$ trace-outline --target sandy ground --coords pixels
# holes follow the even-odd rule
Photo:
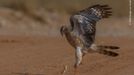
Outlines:
[[[74,49],[68,44],[66,40],[60,37],[54,37],[34,36],[7,36],[1,35],[0,38],[0,75],[62,75],[61,73],[64,69],[65,64],[67,66],[67,70],[65,74],[63,75],[74,75],[74,71],[73,67],[74,63]],[[102,37],[97,37],[97,41],[96,43],[100,44],[115,45],[119,46],[122,48],[117,51],[120,55],[117,57],[111,57],[95,53],[90,53],[86,55],[83,61],[83,63],[79,68],[79,70],[78,75],[133,75],[134,73],[134,54],[134,48],[133,43],[134,45],[134,40],[133,38],[117,37],[119,38],[113,37],[114,38]]]
[[[38,21],[22,12],[9,9],[10,8],[0,8],[0,75],[63,75],[61,74],[63,71],[65,66],[67,66],[67,69],[64,75],[74,75],[74,70],[73,66],[75,61],[74,53],[74,49],[69,45],[65,38],[61,38],[59,35],[59,28],[63,25],[70,25],[69,22],[69,14],[61,14],[57,12],[53,12],[53,13],[42,10],[37,13],[40,16],[45,20],[45,23],[43,22]],[[133,39],[134,35],[133,36],[134,30],[134,25],[130,26],[128,24],[128,17],[121,18],[117,18],[113,17],[114,18],[106,19],[103,20],[97,23],[97,37],[96,44],[113,45],[119,46],[122,48],[116,51],[120,54],[118,57],[111,57],[95,53],[90,53],[88,54],[84,57],[83,64],[79,67],[77,75],[133,75],[134,73],[134,54],[134,37]],[[132,19],[132,24],[134,24],[134,19]],[[48,37],[45,36],[50,36]]]

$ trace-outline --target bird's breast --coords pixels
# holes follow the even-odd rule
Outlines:
[[[79,47],[83,47],[83,44],[80,38],[72,32],[70,34],[66,34],[66,38],[69,43],[75,48],[79,46]]]

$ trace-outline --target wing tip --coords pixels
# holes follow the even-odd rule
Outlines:
[[[102,15],[103,13],[102,18],[108,18],[113,15],[112,14],[111,8],[112,9],[109,5],[105,4],[106,5],[102,5],[100,6],[102,10]]]
[[[101,18],[110,18],[108,17],[112,16],[112,11],[111,10],[112,8],[107,4],[96,4],[94,5],[93,5],[79,12],[84,12],[82,11],[86,12],[90,12],[90,11],[93,7],[93,9],[97,9],[95,10],[99,12],[102,14],[98,16]]]

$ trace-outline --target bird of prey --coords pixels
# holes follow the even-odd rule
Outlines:
[[[77,12],[70,17],[70,24],[72,25],[67,26],[63,26],[60,28],[60,32],[63,37],[64,34],[67,40],[71,45],[72,46],[75,48],[75,53],[76,61],[74,67],[76,68],[81,64],[83,56],[87,53],[92,52],[94,52],[106,55],[116,57],[114,56],[118,56],[118,53],[111,51],[112,49],[119,49],[119,47],[117,46],[109,46],[97,45],[93,42],[95,42],[96,26],[96,23],[100,20],[104,18],[107,18],[111,16],[112,14],[111,9],[108,5],[104,5],[96,4],[98,5],[94,5],[78,12]],[[111,49],[111,50],[107,50],[107,49]]]

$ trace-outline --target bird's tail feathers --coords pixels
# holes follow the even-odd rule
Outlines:
[[[114,57],[118,56],[119,54],[115,52],[111,51],[109,51],[104,49],[102,50],[97,51],[101,54],[102,54]]]
[[[112,50],[116,49],[120,49],[121,48],[117,46],[113,46],[101,45],[96,46],[100,49],[114,49]]]

